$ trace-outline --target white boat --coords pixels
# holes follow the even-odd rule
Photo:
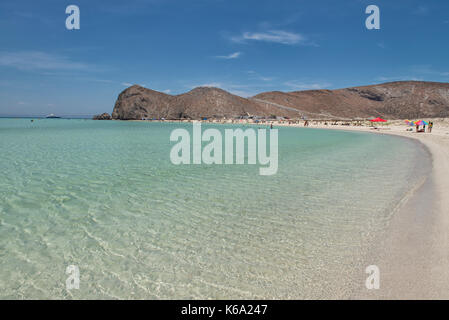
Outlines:
[[[50,114],[45,117],[48,119],[55,119],[62,118],[53,114]]]

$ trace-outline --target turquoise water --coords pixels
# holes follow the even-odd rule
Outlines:
[[[191,125],[183,124],[79,120],[54,120],[0,119],[0,298],[88,299],[131,298],[135,299],[234,298],[320,298],[344,296],[353,290],[370,261],[366,261],[373,240],[387,225],[393,209],[411,186],[424,174],[425,151],[414,142],[401,138],[371,134],[300,128],[279,128],[279,170],[275,176],[259,176],[259,165],[172,165],[169,159],[171,130],[181,127],[190,129]],[[80,289],[66,290],[67,265],[77,265],[80,271]],[[226,126],[214,126],[222,131]]]

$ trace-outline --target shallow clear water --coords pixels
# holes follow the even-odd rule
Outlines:
[[[320,298],[345,296],[355,287],[367,264],[371,241],[388,223],[392,209],[424,172],[417,170],[429,164],[424,151],[417,143],[402,138],[361,133],[295,128],[279,128],[279,170],[275,176],[259,176],[259,165],[172,165],[169,159],[171,130],[180,127],[191,128],[186,124],[75,120],[0,119],[0,298],[155,298]],[[74,264],[80,269],[80,290],[66,290],[66,266]],[[214,126],[222,131],[226,126]]]

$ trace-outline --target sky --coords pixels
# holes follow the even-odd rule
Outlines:
[[[111,113],[116,99],[120,92],[133,84],[172,94],[180,94],[199,86],[214,86],[247,98],[263,91],[292,91],[314,89],[331,89],[401,80],[449,81],[449,1],[433,0],[369,0],[317,0],[313,1],[295,0],[130,0],[126,1],[60,0],[1,0],[0,5],[0,115],[90,115],[105,112]],[[66,8],[70,5],[77,5],[80,10],[80,30],[66,29]],[[367,5],[377,5],[380,10],[380,29],[367,30],[365,21],[369,15],[365,13]]]

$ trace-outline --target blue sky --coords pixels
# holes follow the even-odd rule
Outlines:
[[[178,95],[200,85],[215,86],[245,97],[265,91],[276,90],[289,91],[326,88],[330,89],[400,80],[449,81],[449,1],[434,0],[428,1],[402,0],[389,1],[335,0],[296,1],[252,0],[134,0],[122,1],[62,0],[21,1],[1,0],[0,5],[0,115],[44,115],[50,113],[68,115],[110,112],[119,93],[131,84],[139,84],[152,89]],[[381,15],[380,30],[367,30],[365,26],[365,8],[371,4],[378,5]],[[65,8],[72,3],[79,6],[81,14],[81,30],[67,30]]]

